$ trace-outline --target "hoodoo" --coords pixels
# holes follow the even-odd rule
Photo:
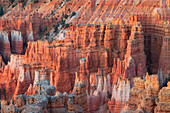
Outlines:
[[[27,113],[31,112],[40,113],[128,113],[157,113],[170,112],[169,106],[170,106],[170,53],[170,0],[0,0],[0,103],[0,113]]]

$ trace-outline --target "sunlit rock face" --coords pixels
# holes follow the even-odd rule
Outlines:
[[[0,41],[1,47],[0,52],[3,57],[3,58],[6,62],[8,60],[11,53],[14,54],[21,54],[23,51],[23,40],[21,32],[17,31],[13,31],[15,30],[11,31],[11,34],[8,33],[3,31],[0,31]]]
[[[112,93],[111,92],[110,76],[111,75],[106,75],[103,73],[99,73],[101,72],[99,69],[99,72],[94,74],[90,75],[90,79],[91,78],[95,77],[95,80],[92,81],[92,78],[90,81],[90,93],[89,91],[87,100],[88,104],[88,112],[92,113],[95,112],[95,113],[100,112],[106,112],[108,111],[107,106],[108,98],[108,94]]]
[[[169,108],[166,106],[169,106],[170,102],[169,104],[169,97],[168,96],[170,92],[169,88],[170,90],[170,82],[168,82],[167,85],[167,87],[163,87],[159,92],[158,94],[158,98],[156,100],[156,106],[154,110],[155,113],[165,112],[169,112]]]
[[[75,113],[73,112],[105,113],[109,112],[114,113],[138,113],[149,112],[153,113],[170,112],[168,108],[169,102],[168,96],[169,94],[169,85],[164,87],[169,79],[170,55],[169,49],[170,25],[170,4],[169,0],[70,0],[39,0],[33,1],[29,0],[19,1],[0,0],[0,14],[3,14],[0,19],[0,87],[1,113],[12,112],[21,112],[25,113],[30,112],[46,112]]]
[[[130,81],[128,80],[121,80],[119,77],[117,84],[114,85],[112,90],[112,94],[111,98],[108,102],[108,106],[110,111],[114,113],[115,112],[120,112],[122,108],[123,108],[126,103],[127,102],[128,102],[130,95]]]
[[[0,34],[0,53],[2,56],[2,58],[3,56],[5,60],[7,60],[9,55],[11,52],[10,48],[10,44],[8,36],[8,33],[1,31]]]
[[[34,41],[33,32],[34,31],[31,31],[28,36],[27,42],[28,40],[28,42],[31,41],[29,42]]]
[[[4,61],[3,60],[1,55],[0,58],[0,71],[3,72],[5,65]]]
[[[23,38],[21,32],[17,31],[12,31],[11,34],[11,43],[12,53],[17,54],[21,54],[23,50],[22,51],[23,47]]]
[[[148,73],[144,79],[138,78],[134,78],[134,86],[135,87],[131,88],[130,93],[131,97],[129,98],[128,102],[122,110],[121,113],[139,112],[149,112],[154,113],[154,109],[156,106],[155,99],[158,97],[159,87],[158,75],[153,75],[149,76]],[[161,93],[161,90],[160,91]]]

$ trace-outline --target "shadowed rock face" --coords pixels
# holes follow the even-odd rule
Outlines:
[[[18,95],[15,99],[15,101],[10,103],[10,105],[9,105],[3,101],[1,103],[1,112],[4,113],[9,112],[9,111],[13,113],[21,112],[22,113],[34,112],[38,113],[47,112],[53,112],[57,113],[58,112],[62,113],[73,112],[83,112],[83,110],[81,106],[77,103],[81,103],[82,100],[83,102],[83,97],[80,101],[80,99],[78,99],[80,95],[82,95],[86,93],[84,89],[86,89],[86,84],[83,82],[79,82],[74,86],[77,86],[80,87],[76,89],[81,91],[81,94],[77,94],[77,92],[75,96],[75,92],[69,95],[64,93],[64,94],[57,92],[55,93],[56,88],[54,86],[50,86],[50,82],[46,80],[42,80],[44,81],[40,81],[35,88],[37,94],[29,96],[23,95]],[[86,104],[85,107],[87,106]],[[72,100],[72,104],[71,102]],[[85,100],[86,102],[86,99]]]
[[[25,113],[33,111],[40,112],[85,112],[94,113],[111,111],[112,112],[154,112],[169,112],[165,105],[168,105],[168,101],[159,101],[164,96],[169,94],[167,88],[160,89],[166,79],[169,75],[170,60],[169,43],[170,32],[169,28],[170,14],[170,4],[169,0],[83,0],[25,0],[18,3],[18,0],[12,2],[8,0],[0,0],[0,13],[4,12],[0,20],[0,99],[5,100],[1,104],[2,112],[21,112]],[[8,105],[10,100],[12,104]],[[150,77],[149,75],[156,75]],[[160,91],[160,95],[157,93]]]

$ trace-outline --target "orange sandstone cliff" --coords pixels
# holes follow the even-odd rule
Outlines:
[[[169,50],[170,36],[170,2],[167,0],[93,0],[37,0],[31,1],[27,0],[21,1],[16,0],[12,1],[2,0],[0,2],[0,79],[0,86],[1,112],[4,113],[12,111],[14,113],[21,112],[26,113],[31,111],[38,112],[52,112],[71,113],[75,112],[104,113],[109,112],[116,113],[149,112],[154,113],[170,112],[167,106],[169,106],[169,95],[170,63],[170,54]]]

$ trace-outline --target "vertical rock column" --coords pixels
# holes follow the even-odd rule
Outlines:
[[[0,34],[0,54],[2,54],[2,56],[6,59],[4,60],[8,60],[5,58],[7,58],[9,53],[10,53],[10,43],[8,37],[8,33],[4,32],[1,31]]]
[[[170,53],[170,48],[169,50],[170,46],[170,28],[169,27],[170,25],[168,24],[164,26],[165,32],[165,37],[164,35],[162,45],[161,52],[159,60],[159,65],[158,69],[161,69],[163,75],[163,79],[166,79],[164,78],[169,77],[170,70],[169,66],[170,68],[170,57],[169,59]]]
[[[125,55],[125,69],[127,69],[128,65],[127,65],[129,61],[129,57],[132,57],[134,59],[135,67],[136,65],[135,69],[138,70],[136,73],[138,76],[144,76],[139,74],[144,73],[145,73],[146,69],[145,71],[146,66],[145,68],[146,64],[146,56],[144,52],[144,39],[143,34],[142,27],[140,23],[135,23],[137,24],[134,24],[132,28],[131,35],[128,41],[127,51]],[[137,66],[140,65],[142,66]]]
[[[73,93],[75,93],[75,104],[79,104],[83,109],[84,112],[87,112],[88,105],[87,104],[87,99],[86,88],[87,84],[85,82],[81,81],[79,81],[79,83],[78,81],[76,85],[75,83],[75,86],[73,90]]]
[[[84,81],[87,85],[87,89],[89,89],[90,86],[89,77],[87,74],[86,69],[86,59],[82,58],[80,60],[80,68],[79,72],[80,76],[79,74],[80,81]]]
[[[115,113],[116,111],[116,113],[120,112],[123,107],[124,107],[125,103],[129,100],[130,94],[130,84],[129,80],[121,80],[119,79],[117,84],[114,85],[112,91],[112,96],[110,100],[109,99],[108,103],[109,111],[110,109],[111,113]]]
[[[20,70],[19,73],[20,71],[17,83],[17,86],[14,93],[14,100],[16,96],[22,94],[24,94],[26,92],[30,85],[31,81],[31,79],[29,71],[28,72],[29,68],[27,66],[25,70],[23,66],[20,66],[19,69]]]
[[[104,41],[104,47],[108,49],[113,49],[114,47],[114,33],[115,31],[113,26],[111,22],[107,24],[105,32],[105,34],[104,38],[105,36]]]
[[[121,27],[121,33],[120,46],[120,59],[123,60],[124,59],[125,51],[127,47],[128,34],[128,30],[127,26],[123,24]]]
[[[154,113],[161,113],[166,112],[166,113],[170,112],[169,105],[170,107],[170,101],[169,103],[170,97],[169,99],[170,89],[170,82],[168,82],[167,85],[167,87],[163,87],[159,92],[158,94],[158,98],[155,100],[157,105],[154,110]]]
[[[17,54],[21,54],[23,51],[23,38],[21,32],[17,31],[12,31],[11,34],[11,47],[12,53]]]

